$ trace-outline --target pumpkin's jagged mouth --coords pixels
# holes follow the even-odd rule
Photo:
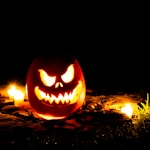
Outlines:
[[[80,80],[78,84],[72,91],[73,92],[64,92],[64,94],[58,94],[58,96],[56,96],[53,94],[46,93],[41,90],[40,90],[38,86],[36,86],[34,90],[36,95],[38,99],[39,100],[43,102],[44,104],[49,105],[67,105],[75,103],[78,101],[79,97],[80,94],[82,89],[82,84]]]

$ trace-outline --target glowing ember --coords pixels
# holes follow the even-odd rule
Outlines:
[[[131,117],[132,116],[133,110],[130,104],[128,103],[123,107],[121,108],[121,112],[124,113],[129,117]]]

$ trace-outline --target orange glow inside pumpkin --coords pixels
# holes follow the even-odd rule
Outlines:
[[[60,93],[57,97],[53,94],[50,95],[46,93],[45,92],[40,90],[38,86],[37,85],[34,90],[35,92],[36,97],[37,95],[38,100],[44,101],[42,102],[45,104],[49,104],[49,105],[53,103],[60,104],[72,104],[78,101],[80,93],[82,93],[82,84],[80,80],[78,84],[75,88],[74,88],[72,92],[68,93],[66,92],[63,94]]]
[[[50,115],[45,115],[37,113],[38,116],[47,120],[51,120],[64,119],[65,117],[66,116],[61,117],[57,117]]]
[[[72,81],[74,77],[74,69],[73,64],[71,65],[67,68],[67,70],[61,77],[64,82],[67,83]]]
[[[43,69],[39,69],[38,71],[40,72],[40,76],[41,80],[42,81],[44,85],[49,87],[53,85],[54,84],[56,80],[56,76],[51,76],[46,73]],[[61,77],[64,82],[67,83],[72,81],[74,77],[74,68],[72,63],[67,69],[67,70]],[[56,87],[60,85],[61,86],[63,85],[61,83],[59,84],[60,83],[56,84]]]
[[[54,104],[67,104],[65,105],[76,103],[79,98],[79,93],[81,93],[82,87],[83,89],[81,81],[78,81],[78,83],[76,87],[70,92],[68,93],[69,92],[60,93],[56,96],[53,94],[45,93],[44,91],[40,90],[39,86],[36,86],[34,89],[35,94],[39,100],[43,102],[43,104],[49,105]],[[57,76],[50,76],[44,71],[45,70],[39,69],[40,75],[41,80],[44,85],[49,87],[55,84],[55,86],[55,88],[58,88],[59,86],[63,87],[63,83],[59,82],[55,83],[56,77]],[[62,76],[61,74],[61,79],[66,83],[71,82],[73,80],[74,76],[74,68],[72,63],[71,65],[69,65],[66,71]]]

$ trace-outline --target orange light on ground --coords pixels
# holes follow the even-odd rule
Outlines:
[[[128,117],[132,117],[133,111],[132,106],[128,103],[123,107],[121,108],[121,112],[126,114]]]
[[[22,106],[24,101],[24,93],[18,90],[16,90],[14,94],[14,105],[17,107]]]
[[[16,87],[14,86],[10,86],[12,87],[8,90],[8,95],[10,100],[11,98],[13,101],[14,97],[14,94],[16,90]]]
[[[8,93],[9,99],[15,100],[14,101],[14,105],[17,107],[22,106],[24,101],[24,97],[25,95],[23,91],[19,89],[16,88],[16,86],[12,85],[10,89],[8,89]]]

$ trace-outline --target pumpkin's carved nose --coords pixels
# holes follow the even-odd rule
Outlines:
[[[63,84],[61,82],[57,82],[55,85],[55,88],[62,87],[63,87]]]

